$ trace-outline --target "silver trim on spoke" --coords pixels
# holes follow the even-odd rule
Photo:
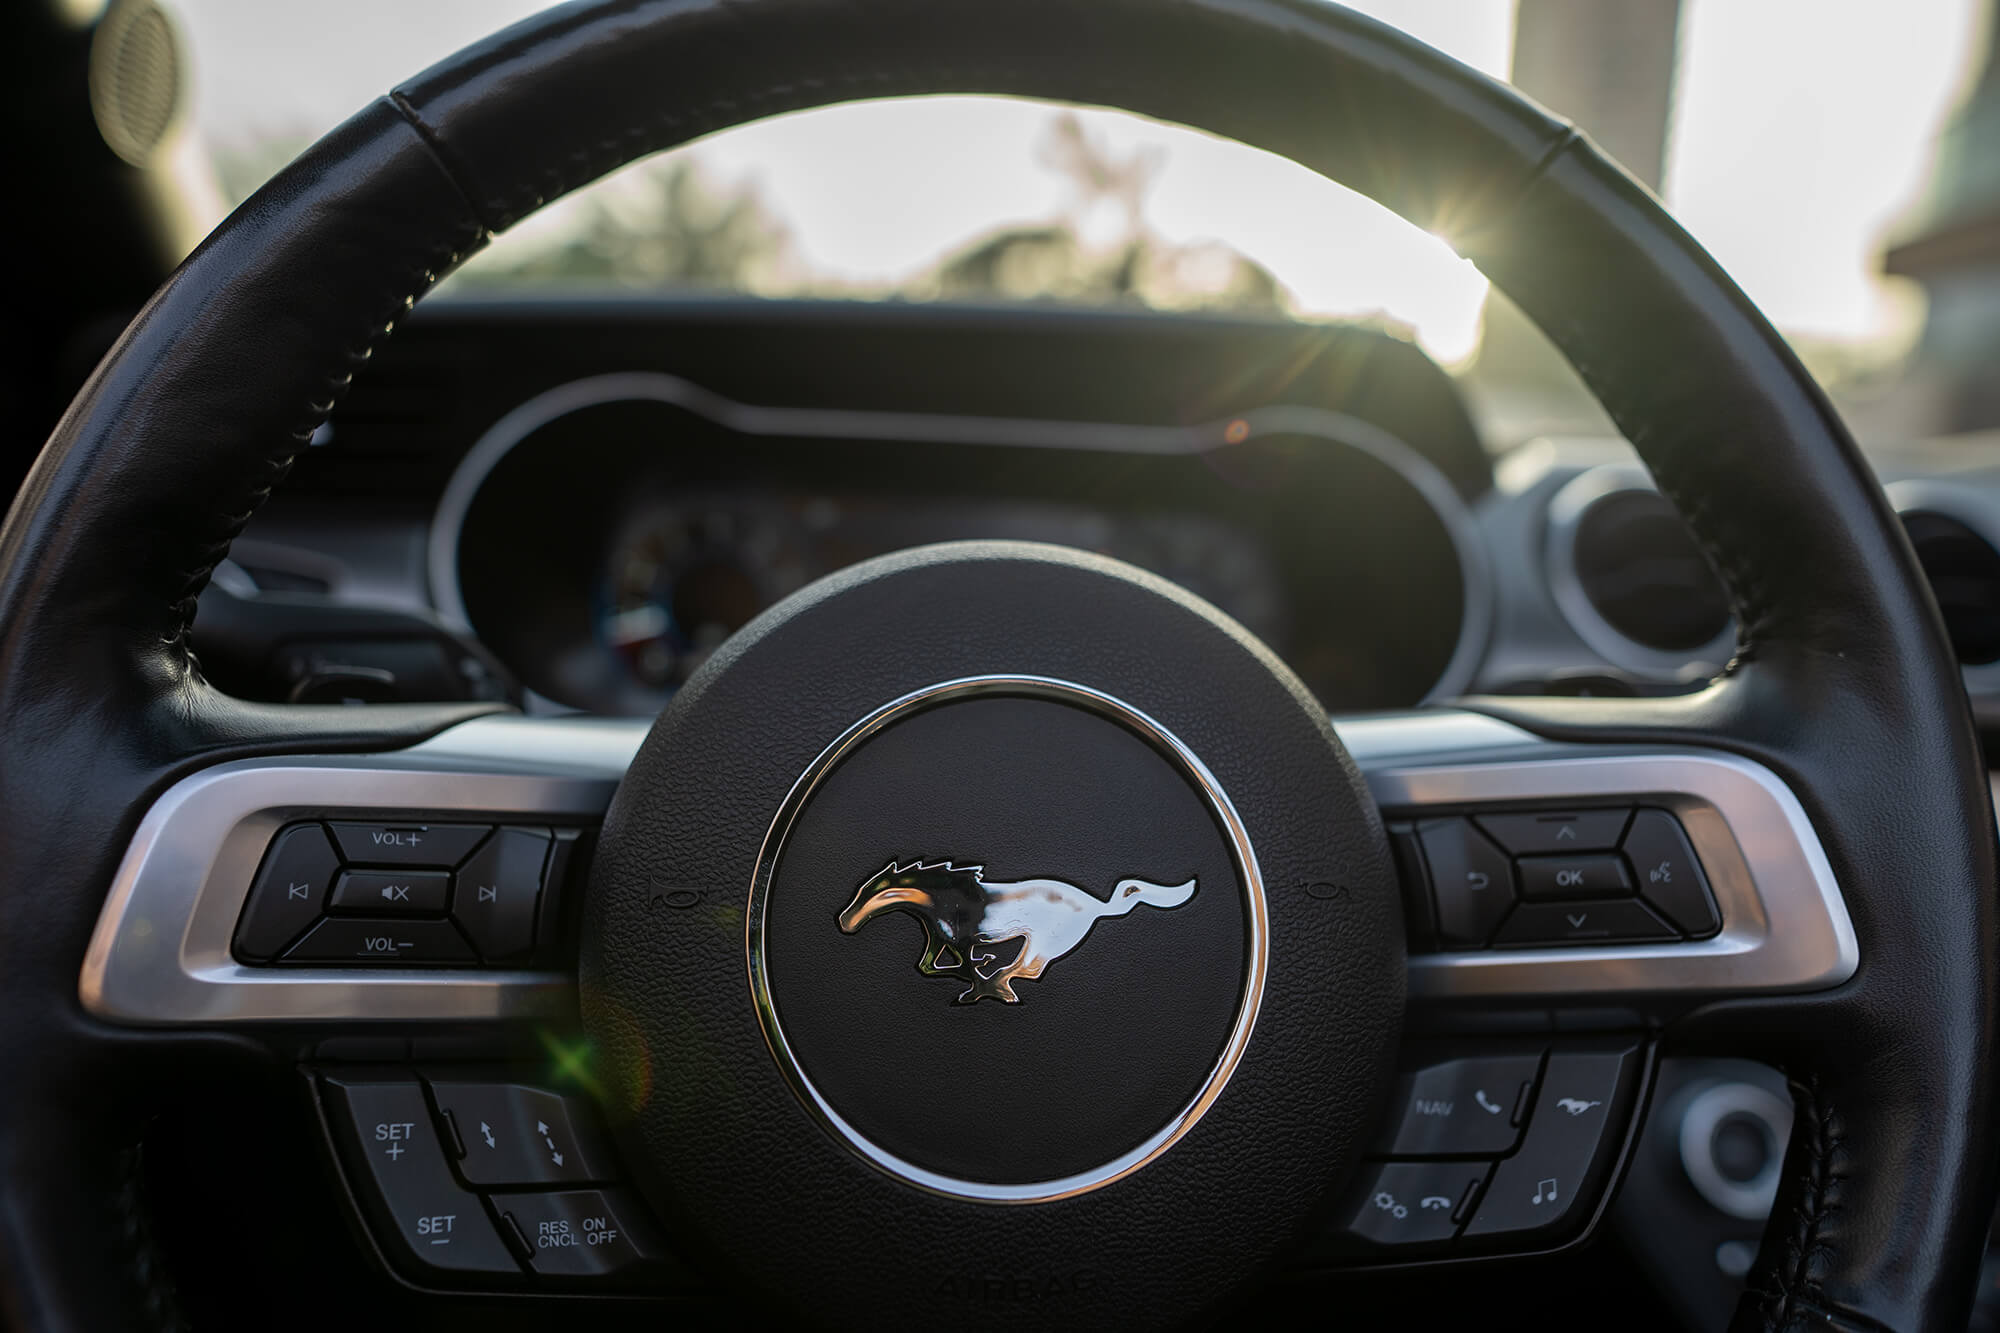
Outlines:
[[[171,787],[145,815],[110,889],[82,969],[78,993],[87,1012],[116,1022],[159,1025],[220,1025],[266,1021],[375,1022],[543,1017],[573,1011],[573,979],[555,973],[404,968],[258,968],[234,962],[229,942],[271,832],[292,818],[430,815],[482,819],[594,818],[602,814],[651,723],[644,720],[494,717],[470,721],[410,749],[376,756],[290,756],[234,762],[198,773]],[[1625,1001],[1805,990],[1838,985],[1854,973],[1860,953],[1851,920],[1811,822],[1786,784],[1762,764],[1714,750],[1560,745],[1483,715],[1439,709],[1336,721],[1336,728],[1386,811],[1408,815],[1496,805],[1657,804],[1678,812],[1705,866],[1725,921],[1720,935],[1701,942],[1418,955],[1410,961],[1410,992],[1415,1003]]]
[[[1409,974],[1412,999],[1773,992],[1821,989],[1844,982],[1858,968],[1858,943],[1830,866],[1800,804],[1773,773],[1749,760],[1713,753],[1648,753],[1382,769],[1367,772],[1369,785],[1386,812],[1492,807],[1507,803],[1630,802],[1668,807],[1679,817],[1708,876],[1724,923],[1718,936],[1690,942],[1412,955]]]
[[[490,820],[600,817],[623,770],[603,776],[539,776],[410,766],[423,746],[394,755],[355,760],[338,757],[252,760],[218,766],[177,783],[146,813],[113,883],[86,955],[78,989],[84,1009],[96,1016],[130,1024],[203,1026],[259,1021],[403,1021],[538,1018],[573,1010],[574,978],[552,972],[404,967],[256,967],[235,961],[230,944],[251,884],[273,834],[288,821],[333,816]]]

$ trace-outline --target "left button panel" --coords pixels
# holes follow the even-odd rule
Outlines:
[[[479,1197],[460,1186],[450,1169],[421,1085],[416,1080],[327,1077],[321,1080],[330,1118],[355,1176],[368,1187],[370,1209],[384,1224],[377,1230],[399,1265],[422,1274],[517,1274],[522,1271],[496,1229]]]
[[[245,961],[266,961],[276,958],[319,917],[330,887],[342,867],[324,830],[317,824],[296,826],[279,834],[257,876],[234,939],[234,953]]]

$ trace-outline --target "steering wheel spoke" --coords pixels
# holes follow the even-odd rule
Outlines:
[[[1857,969],[1853,923],[1811,823],[1789,786],[1768,767],[1721,748],[1680,742],[1551,740],[1478,712],[1434,710],[1336,721],[1336,728],[1381,808],[1396,856],[1410,930],[1408,1016],[1399,1076],[1373,1153],[1341,1206],[1322,1256],[1332,1263],[1391,1264],[1544,1252],[1586,1240],[1608,1207],[1643,1116],[1659,1047],[1676,1039],[1682,1019],[1710,1004],[1836,988]]]
[[[573,920],[588,846],[645,726],[488,717],[407,748],[369,755],[264,755],[204,768],[170,787],[147,811],[118,870],[86,954],[78,992],[85,1011],[113,1022],[149,1026],[342,1022],[353,1025],[575,1018]]]
[[[1556,1007],[1613,1001],[1660,1019],[1721,997],[1817,990],[1837,986],[1855,972],[1859,952],[1851,919],[1813,826],[1787,784],[1765,765],[1718,748],[1679,744],[1553,742],[1479,713],[1440,711],[1353,720],[1338,726],[1392,829],[1411,922],[1410,1002],[1421,1010],[1463,1006]]]

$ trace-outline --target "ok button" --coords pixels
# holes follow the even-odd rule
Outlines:
[[[1615,853],[1593,855],[1521,857],[1518,862],[1522,897],[1531,900],[1560,900],[1616,897],[1632,893],[1633,885],[1623,857]]]

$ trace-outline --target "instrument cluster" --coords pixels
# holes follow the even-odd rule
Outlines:
[[[640,687],[664,693],[678,687],[725,639],[764,608],[826,574],[888,551],[952,540],[1003,539],[1046,542],[1097,552],[1161,574],[1220,606],[1267,642],[1281,641],[1289,632],[1286,596],[1272,554],[1253,534],[1205,514],[1123,513],[1050,501],[957,495],[888,499],[873,495],[781,491],[705,490],[659,498],[633,512],[616,540],[596,593],[598,639]]]
[[[655,713],[719,645],[766,608],[822,577],[877,555],[937,542],[999,539],[1050,543],[1106,555],[1160,575],[1215,604],[1283,656],[1331,709],[1399,708],[1465,686],[1483,644],[1491,592],[1481,542],[1452,484],[1420,453],[1375,426],[1330,412],[1278,407],[1188,428],[744,407],[668,375],[620,376],[557,388],[516,410],[471,450],[450,483],[432,528],[432,582],[445,616],[468,627],[521,677],[537,707],[620,715]]]

